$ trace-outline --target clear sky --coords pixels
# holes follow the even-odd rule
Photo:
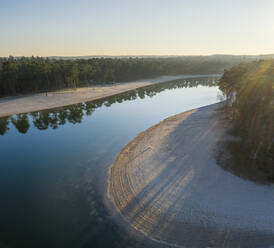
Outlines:
[[[234,54],[257,54],[274,53],[274,0],[0,0],[0,56],[12,55],[17,56],[49,56],[53,55],[64,56],[91,55],[181,55]]]

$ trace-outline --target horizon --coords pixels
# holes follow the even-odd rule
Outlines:
[[[167,57],[165,58],[174,57],[207,57],[222,56],[249,57],[259,57],[270,56],[274,56],[274,53],[256,54],[232,54],[226,53],[228,54],[223,53],[225,54],[208,54],[202,55],[204,54],[190,55],[179,55],[181,54],[175,55],[176,54],[172,55],[173,54],[167,55],[160,55],[162,54],[156,55],[158,54],[140,55],[133,54],[125,55],[108,55],[104,54],[92,55],[50,55],[46,56],[32,55],[27,56],[21,55],[23,56],[17,55],[13,55],[11,54],[7,56],[0,56],[0,58],[7,58],[11,57],[18,58],[24,57],[28,58],[32,57],[51,58],[87,58],[91,57],[98,58],[108,57],[112,58],[123,57],[125,58],[130,57]]]

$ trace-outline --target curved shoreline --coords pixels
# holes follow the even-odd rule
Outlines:
[[[220,111],[216,111],[220,104],[214,104],[170,117],[141,133],[123,148],[109,169],[109,174],[107,196],[116,210],[131,227],[154,240],[178,246],[195,247],[267,247],[274,244],[274,216],[273,212],[274,200],[274,186],[260,185],[241,179],[222,169],[216,164],[215,157],[218,142],[227,137],[226,130],[226,124],[223,120]]]
[[[0,99],[0,118],[8,116],[15,114],[20,114],[66,106],[83,102],[95,100],[126,92],[128,91],[158,83],[162,83],[173,80],[180,79],[197,78],[211,76],[221,76],[217,74],[210,74],[208,75],[187,75],[167,76],[163,76],[151,79],[147,79],[133,82],[118,83],[110,85],[104,86],[87,87],[60,91],[45,93],[33,94],[6,98]]]

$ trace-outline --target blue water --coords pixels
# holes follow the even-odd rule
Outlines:
[[[184,111],[214,103],[219,101],[219,91],[216,85],[216,77],[209,77],[185,80],[179,80],[146,87],[96,101],[74,105],[62,108],[15,116],[0,119],[0,247],[100,247],[107,246],[111,247],[142,246],[130,238],[126,238],[122,235],[122,231],[109,219],[102,200],[105,186],[107,169],[119,151],[140,132],[157,123],[167,117]]]

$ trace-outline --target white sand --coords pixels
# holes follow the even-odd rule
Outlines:
[[[41,110],[64,106],[97,99],[113,95],[124,92],[141,87],[147,86],[152,84],[165,82],[170,80],[192,78],[208,76],[209,75],[179,75],[177,76],[163,76],[156,78],[131,82],[118,83],[104,86],[98,86],[81,88],[54,92],[50,92],[47,96],[45,93],[27,95],[19,97],[15,97],[0,99],[0,117],[8,116],[14,114],[24,113]]]
[[[191,247],[271,247],[274,243],[274,186],[259,185],[235,176],[219,167],[216,163],[214,156],[219,141],[227,136],[226,131],[226,124],[219,111],[214,111],[221,104],[216,104],[177,115],[169,118],[140,134],[123,149],[117,157],[109,172],[108,195],[118,211],[132,227],[138,230],[152,239],[182,246]]]

